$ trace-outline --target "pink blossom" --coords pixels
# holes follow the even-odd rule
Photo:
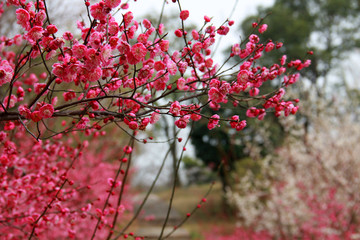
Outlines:
[[[177,63],[177,65],[178,69],[182,76],[183,75],[184,75],[188,66],[187,62],[183,61],[181,61]]]
[[[147,54],[147,50],[145,46],[141,43],[138,43],[134,45],[131,48],[131,52],[136,60],[138,62],[142,61],[146,55]]]
[[[225,97],[217,88],[214,87],[210,89],[208,93],[209,100],[210,100],[216,103],[220,103],[224,101]]]
[[[63,93],[63,97],[65,101],[69,101],[75,98],[76,97],[76,93],[73,91],[71,90]]]
[[[134,17],[132,12],[128,12],[124,14],[123,20],[125,24],[125,26],[126,26],[130,25],[133,21]]]
[[[43,92],[43,90],[46,86],[46,84],[44,83],[35,83],[34,85],[34,89],[35,93],[39,94],[42,90]]]
[[[74,45],[72,49],[74,56],[79,59],[83,58],[85,56],[87,48],[86,46],[81,44],[76,44],[78,45]]]
[[[40,111],[35,111],[31,113],[31,117],[30,115],[32,121],[37,122],[38,122],[42,119]]]
[[[14,70],[13,69],[9,63],[8,61],[4,60],[0,62],[0,86],[11,81],[14,74]]]
[[[269,44],[268,42],[265,48],[265,51],[268,52],[272,51],[274,49],[275,45],[274,43],[270,41]]]
[[[109,7],[110,8],[115,8],[120,5],[121,1],[122,0],[104,0],[105,6]]]
[[[158,31],[161,36],[164,32],[165,30],[164,24],[161,23],[159,26]]]
[[[23,88],[21,86],[17,88],[19,89],[16,90],[16,96],[19,98],[21,98],[25,96],[25,92]]]
[[[192,36],[194,40],[199,40],[199,34],[196,30],[192,30]]]
[[[130,51],[131,47],[130,46],[127,42],[123,41],[121,41],[118,46],[117,49],[119,50],[120,54],[125,54]]]
[[[38,26],[43,26],[44,24],[44,22],[46,18],[46,14],[44,10],[43,9],[41,10],[35,14],[35,18],[33,20],[33,25]]]
[[[54,107],[50,104],[44,104],[39,110],[40,112],[40,116],[43,118],[51,118],[54,112]]]
[[[171,59],[170,58],[167,62],[166,67],[167,65],[167,69],[170,75],[174,75],[176,74],[178,69],[177,68],[176,63]]]
[[[286,87],[287,86],[293,84],[297,82],[300,76],[297,72],[296,74],[293,74],[289,76],[284,76],[284,80],[283,81]]]
[[[181,106],[179,102],[177,101],[176,101],[172,103],[170,107],[169,112],[174,116],[179,116],[181,111]]]
[[[11,94],[10,99],[9,96],[7,96],[4,98],[3,105],[6,106],[9,104],[9,108],[13,108],[17,102],[17,99],[15,95]],[[0,107],[0,111],[3,111],[3,109],[4,108]]]
[[[154,63],[154,67],[156,71],[164,70],[166,66],[162,61],[158,61]]]
[[[268,26],[267,24],[263,24],[261,25],[260,25],[258,30],[261,35],[263,33],[267,30]]]
[[[159,43],[161,51],[166,52],[168,51],[169,47],[169,41],[167,40],[161,40]]]
[[[157,90],[164,90],[169,79],[169,74],[167,73],[163,70],[162,70],[158,72],[155,77],[156,81],[153,84],[154,88]]]
[[[130,154],[133,150],[131,146],[126,146],[123,148],[123,152],[126,154]]]
[[[200,53],[201,50],[203,45],[201,42],[197,42],[193,45],[192,49],[193,53]]]
[[[64,32],[63,36],[64,40],[65,40],[69,41],[73,39],[73,34],[71,32],[67,31],[65,32]]]
[[[16,10],[16,13],[17,23],[22,26],[25,30],[30,30],[30,15],[28,11],[24,9],[20,8]]]
[[[182,10],[180,13],[180,19],[184,21],[185,20],[189,17],[189,11],[187,10]]]
[[[55,57],[57,53],[55,50],[51,50],[51,51],[47,53],[45,59],[48,60],[49,60]]]
[[[110,23],[109,21],[108,29],[108,33],[112,35],[117,35],[117,34],[119,31],[119,27],[117,23],[118,22],[112,21]]]
[[[240,44],[234,44],[232,47],[232,54],[237,55],[239,55],[241,52]]]
[[[91,16],[96,19],[104,21],[106,20],[106,16],[107,14],[104,8],[104,6],[103,2],[99,2],[101,3],[96,3],[91,6],[90,9]]]
[[[252,96],[257,96],[258,95],[260,90],[257,88],[252,88],[251,90],[250,88],[249,95]]]
[[[251,34],[249,37],[249,39],[251,43],[255,43],[255,44],[259,43],[260,39],[256,34]]]
[[[230,124],[232,128],[236,129],[236,131],[240,131],[245,128],[246,124],[246,120],[242,120],[242,121],[239,120],[239,116],[237,115],[235,115],[231,117],[231,119]]]
[[[89,39],[89,43],[92,48],[97,49],[101,46],[102,40],[102,34],[98,32],[93,32],[92,34],[91,32]]]
[[[181,77],[181,79],[180,77],[177,81],[177,88],[180,90],[187,90],[188,88],[188,86],[186,86],[186,81],[185,79]]]
[[[207,126],[209,130],[211,130],[218,126],[219,120],[220,119],[219,115],[215,114],[210,117],[212,118],[210,118]]]
[[[207,68],[211,68],[213,65],[213,59],[209,58],[205,60],[205,65]]]
[[[237,83],[241,85],[244,84],[245,84],[249,81],[250,75],[249,71],[245,70],[241,70],[241,72],[240,70],[237,76]]]
[[[174,33],[178,38],[179,36],[179,38],[183,36],[183,33],[181,29],[176,29]]]
[[[160,118],[160,114],[156,111],[154,111],[151,115],[150,119],[150,123],[153,124],[155,124]]]
[[[38,26],[33,26],[27,34],[25,34],[25,39],[29,41],[32,45],[36,44],[36,41],[42,38],[44,30],[42,27]]]
[[[260,111],[254,107],[250,107],[246,112],[246,116],[252,118],[256,117],[258,116]]]
[[[99,80],[102,75],[102,69],[100,67],[96,67],[93,71],[88,72],[88,74],[86,74],[87,80],[91,82],[93,82]]]
[[[78,122],[76,125],[76,128],[80,129],[84,129],[88,126],[89,120],[90,122],[89,118],[85,117],[82,117]]]
[[[150,29],[151,27],[151,23],[148,19],[144,19],[142,23],[143,23],[143,25],[146,29]]]
[[[46,27],[46,31],[50,34],[55,34],[58,30],[56,26],[54,25],[49,25]]]
[[[217,31],[218,34],[221,35],[227,35],[230,29],[229,28],[229,27],[224,26],[220,26],[220,27]]]
[[[186,115],[175,121],[175,125],[179,128],[181,129],[186,128],[187,125],[189,121],[190,116],[188,115]]]
[[[147,80],[152,77],[152,75],[154,71],[153,69],[152,69],[147,65],[142,68],[140,70],[138,74],[138,78],[142,80]]]
[[[135,121],[130,121],[128,125],[130,129],[135,130],[139,127],[138,123]]]
[[[209,38],[208,38],[204,41],[203,45],[203,49],[207,49],[208,48],[215,43],[215,39],[211,37]]]

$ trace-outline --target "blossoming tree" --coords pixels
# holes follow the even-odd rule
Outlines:
[[[127,182],[134,142],[146,143],[153,138],[140,139],[138,133],[149,129],[163,115],[171,115],[177,128],[182,129],[201,119],[208,119],[208,129],[214,129],[220,124],[225,124],[239,132],[246,127],[246,120],[234,115],[228,118],[217,114],[209,116],[200,112],[205,105],[217,112],[224,103],[231,102],[237,108],[246,110],[247,117],[262,119],[271,111],[277,116],[297,113],[297,99],[285,100],[285,88],[299,80],[298,71],[310,65],[310,61],[287,60],[285,55],[270,66],[258,66],[257,61],[265,53],[281,48],[282,43],[260,38],[268,26],[264,24],[253,22],[253,33],[242,42],[233,44],[231,53],[223,63],[215,63],[211,56],[212,47],[218,36],[226,36],[234,22],[228,19],[220,26],[213,25],[210,18],[205,16],[203,25],[189,32],[184,30],[190,11],[182,9],[179,1],[173,0],[171,4],[177,4],[179,9],[179,27],[173,32],[166,32],[164,24],[155,24],[146,19],[135,20],[127,2],[123,3],[119,0],[83,1],[83,8],[88,20],[77,21],[77,31],[69,31],[59,34],[58,27],[52,23],[46,0],[8,0],[0,2],[0,15],[4,10],[13,11],[22,30],[15,37],[5,36],[0,37],[0,104],[1,138],[0,185],[2,192],[0,199],[0,236],[4,239],[55,239],[66,238],[113,239],[130,236],[140,240],[143,236],[125,232],[133,220],[125,224],[125,218],[119,218],[126,206],[123,200],[125,187]],[[117,156],[120,164],[102,162],[93,155],[92,141],[105,133],[102,129],[108,125],[114,125],[129,136],[129,142]],[[173,33],[183,44],[180,49],[174,49],[167,37]],[[272,91],[261,91],[261,85],[267,81],[277,81]],[[90,143],[79,137],[73,140],[79,131],[90,137]],[[230,66],[226,64],[233,56],[239,56],[241,60]],[[100,170],[104,175],[85,175]],[[177,101],[169,101],[167,96],[175,96]]]

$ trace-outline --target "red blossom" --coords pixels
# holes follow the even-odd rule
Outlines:
[[[24,35],[26,40],[27,40],[33,45],[35,45],[37,40],[41,39],[43,35],[44,29],[40,26],[35,26],[31,28],[28,33]]]
[[[50,104],[45,104],[39,109],[40,113],[40,116],[43,118],[48,118],[52,117],[52,116],[54,112],[54,107]]]
[[[184,21],[185,20],[189,17],[189,11],[187,10],[182,10],[180,13],[180,19]]]
[[[220,117],[218,116],[220,115],[215,114],[210,117],[212,118],[210,118],[207,126],[209,130],[211,130],[215,128],[216,127],[218,127]]]
[[[175,121],[175,125],[179,128],[181,129],[186,128],[187,125],[189,121],[190,116],[189,115],[185,115],[187,116],[182,117],[179,119]]]
[[[13,76],[14,72],[13,68],[11,66],[8,61],[4,60],[0,62],[0,86],[6,83],[10,82]]]
[[[267,24],[264,24],[260,25],[260,26],[258,30],[261,35],[263,33],[267,30],[268,26]]]
[[[105,6],[109,7],[110,8],[115,8],[120,5],[121,1],[122,0],[104,0]]]
[[[179,36],[179,38],[183,36],[183,31],[180,29],[176,29],[174,33],[178,38]]]
[[[142,61],[146,55],[147,54],[147,50],[145,46],[141,43],[138,43],[134,45],[131,48],[131,52],[134,57],[138,63],[139,62]]]
[[[30,30],[30,15],[28,11],[24,9],[20,8],[16,10],[16,13],[17,23],[22,26],[25,30]]]

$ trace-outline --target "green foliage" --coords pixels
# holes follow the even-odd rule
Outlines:
[[[188,156],[184,156],[182,159],[182,163],[184,164],[185,169],[189,169],[195,167],[202,167],[203,165],[203,163],[197,159],[192,158]]]
[[[253,175],[257,175],[261,173],[260,169],[261,165],[259,162],[260,161],[255,161],[254,159],[248,158],[244,158],[244,159],[236,164],[236,172],[238,175],[243,176],[245,175],[247,171],[251,171]]]

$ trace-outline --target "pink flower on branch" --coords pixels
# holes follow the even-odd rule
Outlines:
[[[13,69],[9,63],[8,61],[4,60],[0,62],[0,86],[6,83],[9,83],[11,80],[14,74],[14,70]]]
[[[181,111],[181,106],[179,102],[177,101],[176,101],[171,104],[169,112],[174,116],[179,116]]]
[[[209,120],[208,125],[207,125],[209,130],[215,129],[213,128],[220,126],[218,125],[219,123],[220,118],[219,115],[215,114],[214,115],[213,114]]]
[[[39,109],[40,115],[43,118],[51,118],[54,112],[54,107],[50,104],[45,104]]]
[[[22,26],[26,31],[30,30],[30,15],[28,11],[24,9],[20,8],[16,10],[16,13],[17,23]]]
[[[185,20],[189,17],[189,11],[187,10],[182,10],[180,13],[180,19],[184,21]]]
[[[40,40],[42,38],[44,30],[42,27],[38,26],[35,26],[31,28],[27,34],[25,34],[25,39],[29,41],[31,43],[29,44],[35,45],[37,40]]]
[[[145,57],[147,53],[147,50],[145,46],[141,43],[134,44],[131,48],[130,52],[132,56],[130,57],[133,58],[135,63],[135,64],[143,60]]]
[[[260,26],[258,30],[261,35],[263,33],[267,30],[268,26],[267,24],[264,24],[260,25]]]
[[[186,115],[175,121],[175,125],[179,128],[181,129],[186,128],[186,127],[189,122],[189,120],[190,116],[188,115]]]
[[[110,8],[115,8],[120,5],[121,1],[122,0],[104,0],[105,6],[109,7]]]

